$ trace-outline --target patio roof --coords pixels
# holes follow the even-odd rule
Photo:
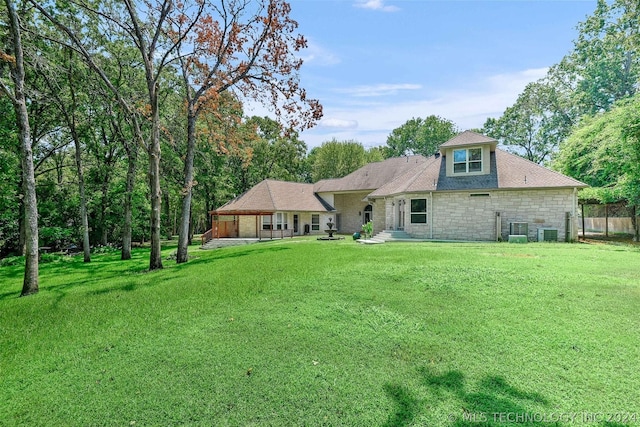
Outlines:
[[[209,212],[216,215],[267,215],[277,212],[330,212],[336,210],[313,192],[313,184],[288,182],[273,180],[264,180],[246,192],[217,209]]]

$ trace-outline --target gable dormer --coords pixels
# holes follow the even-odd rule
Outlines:
[[[440,153],[444,158],[446,162],[446,177],[452,177],[463,176],[484,175],[490,173],[490,153],[495,151],[497,144],[495,139],[470,131],[465,131],[446,142],[440,146]]]

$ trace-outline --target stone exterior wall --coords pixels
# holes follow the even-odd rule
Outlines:
[[[552,228],[558,230],[558,240],[564,241],[566,234],[566,212],[572,213],[572,240],[577,237],[577,199],[573,189],[542,189],[533,190],[458,192],[434,192],[432,200],[429,193],[403,196],[409,206],[411,198],[427,198],[427,224],[411,224],[409,208],[407,210],[404,230],[413,237],[418,238],[450,240],[480,240],[495,241],[497,236],[496,231],[497,226],[496,213],[500,212],[500,239],[508,240],[510,222],[528,222],[528,240],[536,241],[538,228]],[[395,229],[397,225],[397,209],[391,205],[392,199],[387,199],[386,223]]]
[[[333,196],[335,208],[340,217],[339,232],[345,234],[351,234],[360,231],[362,227],[364,216],[364,209],[369,203],[363,200],[371,191],[366,191],[360,192],[337,194]],[[376,206],[376,204],[372,203],[373,209],[373,217],[374,227],[377,226],[376,218],[384,218],[384,203],[379,203],[380,207]]]
[[[374,235],[381,232],[386,229],[385,219],[386,215],[386,205],[384,200],[377,200],[372,203],[373,209],[373,233]]]

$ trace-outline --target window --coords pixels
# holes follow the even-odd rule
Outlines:
[[[276,216],[276,229],[279,230],[283,230],[281,229],[287,230],[288,228],[288,223],[287,225],[288,218],[288,214],[286,213],[277,213]]]
[[[272,229],[271,216],[262,216],[262,229],[265,230],[270,230]]]
[[[311,229],[315,231],[320,230],[320,218],[319,214],[312,214],[312,224]]]
[[[469,149],[464,149],[454,150],[453,155],[453,169],[454,173],[482,172],[482,148],[471,148]]]
[[[411,199],[411,215],[410,213],[411,223],[414,224],[427,223],[427,199]]]

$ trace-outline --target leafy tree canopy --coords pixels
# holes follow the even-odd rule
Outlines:
[[[361,143],[352,140],[346,141],[339,141],[333,138],[333,140],[325,142],[319,147],[312,149],[308,156],[312,172],[312,177],[313,183],[322,179],[339,178],[345,176],[368,163],[370,158],[374,158],[380,153],[368,155],[366,150]],[[374,151],[379,152],[375,148]]]
[[[528,85],[512,107],[507,108],[501,118],[487,120],[484,126],[485,133],[498,139],[515,153],[539,163],[546,161],[558,148],[584,116],[590,116],[610,110],[618,101],[634,96],[640,86],[640,31],[638,25],[640,17],[640,7],[636,0],[598,0],[595,11],[577,26],[578,36],[571,52],[549,70],[544,78]]]
[[[412,118],[398,128],[394,129],[387,139],[387,149],[385,154],[387,158],[415,154],[420,154],[426,156],[430,156],[436,153],[440,145],[453,137],[457,133],[457,129],[454,123],[449,120],[434,115],[430,115],[424,119],[420,118]]]
[[[553,86],[543,81],[527,84],[524,91],[519,95],[515,104],[507,109],[499,119],[488,118],[481,133],[495,138],[503,144],[512,152],[520,155],[531,161],[538,163],[548,160],[550,156],[557,148],[562,140],[569,134],[572,124],[571,118],[563,114],[559,95]]]
[[[553,169],[580,180],[594,187],[610,188],[599,195],[592,194],[593,198],[609,201],[624,198],[636,206],[640,201],[640,94],[630,99],[618,102],[610,111],[589,117],[583,119],[580,125],[562,145],[552,164]]]

